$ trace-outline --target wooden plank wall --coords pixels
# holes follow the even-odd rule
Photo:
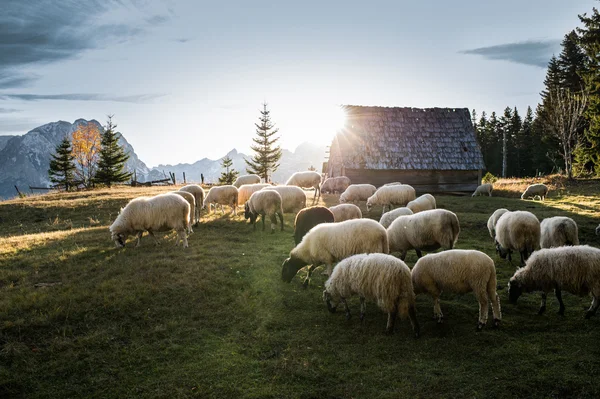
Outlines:
[[[418,193],[463,192],[473,192],[480,183],[480,170],[474,170],[468,171],[454,170],[450,171],[444,170],[380,170],[358,169],[345,169],[345,175],[350,178],[351,182],[357,184],[365,183],[372,184],[378,187],[390,182],[399,182],[413,186]]]

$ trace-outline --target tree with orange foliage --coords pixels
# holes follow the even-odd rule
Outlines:
[[[77,179],[82,181],[84,186],[88,188],[92,186],[94,181],[93,179],[95,175],[101,146],[101,133],[98,127],[92,123],[79,124],[78,129],[73,132],[72,139],[72,153],[75,158],[76,168],[76,175]]]

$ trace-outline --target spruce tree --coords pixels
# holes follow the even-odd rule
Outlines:
[[[228,155],[222,159],[221,166],[227,170],[221,173],[221,175],[218,180],[220,184],[224,184],[231,185],[238,178],[239,172],[232,168],[233,169],[229,170],[233,163],[233,161]]]
[[[124,182],[130,179],[133,174],[124,170],[125,164],[130,157],[118,143],[119,133],[115,132],[116,125],[112,123],[112,115],[110,115],[101,138],[101,148],[99,154],[98,169],[95,176],[95,180],[99,183],[105,184],[110,188],[112,183]]]
[[[263,178],[265,182],[270,182],[269,176],[272,172],[276,171],[279,166],[279,161],[282,155],[282,151],[279,145],[275,146],[280,137],[273,137],[279,131],[275,127],[270,118],[270,112],[267,108],[267,103],[263,103],[263,109],[259,118],[260,124],[255,124],[257,137],[252,138],[255,144],[250,147],[256,154],[249,160],[245,160],[247,166],[246,171],[251,174],[256,174]]]
[[[50,181],[57,185],[64,185],[66,191],[68,191],[72,185],[76,168],[74,162],[75,157],[72,153],[71,143],[66,136],[55,149],[55,154],[51,154],[51,158],[48,173]]]

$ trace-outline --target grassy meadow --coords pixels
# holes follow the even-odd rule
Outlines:
[[[550,195],[545,202],[519,200],[520,191],[529,183],[521,180],[498,181],[494,197],[436,196],[438,207],[457,212],[461,227],[457,248],[482,250],[496,261],[503,315],[502,327],[493,330],[491,320],[481,333],[476,332],[478,305],[473,295],[443,295],[444,324],[438,326],[433,319],[433,301],[424,295],[417,298],[417,316],[421,325],[421,338],[414,340],[408,320],[397,323],[395,335],[384,335],[387,316],[369,302],[364,323],[359,320],[359,300],[355,296],[348,301],[354,316],[347,322],[342,311],[330,315],[321,299],[325,276],[317,269],[307,290],[300,287],[305,269],[289,284],[280,281],[281,265],[293,246],[293,215],[285,214],[285,232],[254,231],[241,216],[203,215],[201,224],[195,227],[187,249],[174,246],[175,233],[165,235],[158,247],[146,235],[137,249],[131,237],[125,249],[115,249],[107,228],[130,198],[167,191],[173,187],[117,188],[86,192],[51,194],[0,202],[0,397],[5,398],[167,398],[188,397],[211,398],[460,398],[465,397],[600,398],[600,316],[583,320],[591,299],[564,293],[565,317],[557,315],[558,303],[549,295],[547,314],[537,316],[540,294],[524,294],[516,306],[508,303],[506,284],[518,264],[518,254],[511,264],[497,256],[485,222],[496,208],[531,211],[541,218],[559,215],[571,216],[578,224],[581,244],[600,246],[600,238],[593,233],[600,219],[600,181],[592,180],[570,183],[553,177]],[[338,195],[325,195],[321,203],[335,205]],[[379,220],[380,207],[368,213],[362,204],[364,215]],[[417,258],[413,250],[406,259],[411,268]]]

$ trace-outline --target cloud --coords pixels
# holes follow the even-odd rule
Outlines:
[[[0,69],[0,89],[14,88],[27,86],[39,78],[37,76],[27,75],[20,73],[9,73]]]
[[[29,131],[38,126],[42,125],[43,123],[38,121],[38,120],[26,118],[4,118],[0,120],[0,134],[22,134]]]
[[[98,101],[113,102],[136,103],[147,103],[151,102],[155,99],[165,96],[166,94],[157,93],[153,94],[143,94],[124,96],[113,96],[95,93],[70,93],[66,94],[51,94],[47,95],[33,94],[0,94],[0,100],[12,100],[29,101],[52,100],[77,101]]]
[[[549,61],[552,55],[560,51],[560,40],[546,40],[542,41],[529,41],[503,44],[460,51],[463,54],[478,55],[491,60],[502,60],[520,64],[534,66],[542,68],[546,68]]]
[[[22,112],[22,110],[9,108],[0,108],[0,114],[4,114],[13,113]]]
[[[175,41],[181,43],[186,43],[194,39],[190,38],[175,38],[177,39],[172,39]]]

